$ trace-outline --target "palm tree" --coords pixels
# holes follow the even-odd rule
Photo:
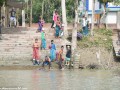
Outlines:
[[[65,40],[68,36],[67,25],[66,12],[66,7],[65,0],[61,0],[62,13],[62,19],[64,26],[64,34]]]
[[[93,36],[94,24],[94,20],[95,8],[95,0],[92,0],[92,6],[93,4],[92,11],[92,23],[91,32],[91,36]]]
[[[32,0],[30,0],[30,18],[29,23],[29,27],[31,27],[32,23]]]
[[[74,54],[75,49],[76,51],[77,45],[77,27],[78,15],[78,0],[75,0],[75,16],[74,27],[72,31],[72,54]]]
[[[6,0],[0,0],[0,21],[1,19],[1,8]]]

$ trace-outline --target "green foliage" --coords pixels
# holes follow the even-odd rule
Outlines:
[[[115,5],[120,5],[120,0],[114,0]]]
[[[0,0],[0,7],[3,5],[6,0]]]
[[[107,50],[111,50],[112,48],[112,39],[111,38],[112,34],[112,30],[101,29],[97,29],[93,31],[95,31],[95,33],[94,37],[89,36],[85,37],[82,37],[84,38],[80,41],[78,41],[78,46],[81,48],[97,47],[103,47],[107,49]]]
[[[53,11],[56,9],[61,17],[62,14],[61,9],[61,0],[44,0],[44,10],[43,17],[46,22],[51,22],[52,21]],[[42,4],[43,0],[33,0],[33,22],[38,22],[38,17],[42,15]],[[66,0],[66,8],[67,20],[70,22],[72,22],[72,20],[74,16],[74,11],[75,5],[74,4],[74,0]],[[26,12],[30,13],[29,12],[30,10]]]
[[[102,3],[113,2],[115,0],[97,0],[100,1]]]

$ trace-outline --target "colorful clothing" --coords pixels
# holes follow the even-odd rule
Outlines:
[[[45,33],[43,31],[41,34],[41,47],[45,49],[46,48],[46,44]]]
[[[45,39],[45,33],[43,31],[41,34],[41,39]]]
[[[68,50],[66,54],[66,61],[70,61],[71,55],[71,50]]]
[[[86,19],[84,22],[83,31],[83,35],[88,35],[88,21]]]
[[[63,54],[63,50],[60,50],[58,54],[58,60],[62,60],[63,59],[62,54]]]
[[[42,48],[46,49],[46,39],[42,39],[42,46],[41,44]]]
[[[43,23],[45,23],[41,20],[38,22],[39,28],[37,29],[41,32],[43,27]]]
[[[50,57],[51,61],[52,61],[56,59],[56,48],[55,44],[51,44],[50,55]]]
[[[55,23],[57,20],[58,15],[54,14],[53,19]]]
[[[33,59],[38,60],[40,59],[39,52],[39,48],[37,47],[33,47]]]
[[[57,24],[56,27],[55,32],[56,30],[55,35],[57,37],[58,37],[60,32],[60,28]]]
[[[63,58],[62,53],[63,55],[63,50],[60,50],[58,56],[58,61],[59,69],[62,69],[63,67]]]
[[[66,61],[70,61],[70,58],[66,57]]]

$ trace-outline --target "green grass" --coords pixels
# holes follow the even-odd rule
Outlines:
[[[97,47],[103,47],[107,49],[107,50],[111,50],[112,48],[112,39],[111,38],[112,34],[112,30],[106,29],[95,29],[94,32],[94,36],[90,36],[90,35],[83,37],[84,38],[80,41],[78,41],[78,44],[77,42],[79,48],[84,48]]]

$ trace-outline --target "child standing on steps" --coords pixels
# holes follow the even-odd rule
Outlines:
[[[38,24],[39,25],[38,32],[41,32],[43,28],[44,21],[40,16]]]
[[[69,66],[70,65],[71,55],[71,47],[69,46],[67,46],[67,50],[66,57],[66,64],[64,65]]]
[[[38,42],[38,39],[35,39],[35,43],[34,41],[32,48],[33,48],[33,63],[34,65],[37,64],[39,65],[40,61],[39,63],[40,55],[39,54],[40,42]]]
[[[46,44],[45,33],[46,32],[42,31],[41,36],[41,49],[46,49]]]

